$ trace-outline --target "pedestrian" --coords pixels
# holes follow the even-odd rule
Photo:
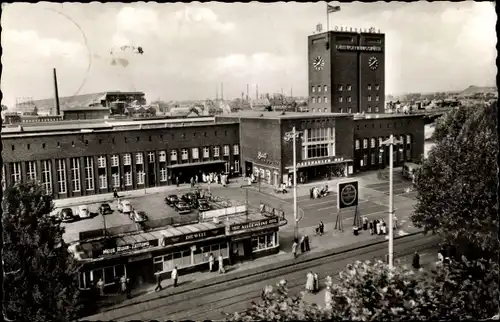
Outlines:
[[[120,279],[121,289],[122,293],[126,293],[127,289],[127,279],[125,275],[122,275]]]
[[[442,265],[444,261],[444,257],[441,251],[439,251],[438,254],[438,261],[436,263],[437,266],[441,266]]]
[[[116,187],[115,189],[114,187],[113,192],[113,197],[114,199],[118,199],[119,197]]]
[[[192,176],[190,179],[190,183],[191,187],[194,187],[194,179]]]
[[[310,247],[309,238],[307,235],[304,238],[304,242],[305,246],[303,247],[305,247],[305,251],[310,251]]]
[[[319,277],[317,273],[315,273],[313,274],[314,280],[314,293],[320,292],[319,291]]]
[[[366,216],[363,216],[363,230],[367,230],[368,228],[368,220]]]
[[[332,309],[333,300],[331,290],[331,286],[329,285],[328,284],[326,289],[325,296],[325,309],[329,311],[333,310]]]
[[[312,293],[314,290],[314,276],[312,272],[308,272],[306,276],[306,287],[305,285],[306,291],[307,291]]]
[[[301,238],[300,243],[301,253],[304,253],[305,251],[305,236],[301,236],[303,237]]]
[[[225,273],[224,265],[223,260],[222,254],[221,256],[220,254],[218,258],[219,270],[219,274],[221,274]]]
[[[178,273],[177,266],[175,266],[171,273],[171,278],[173,281],[173,286],[176,287],[177,287],[178,277]]]
[[[413,256],[412,264],[413,268],[418,269],[420,268],[420,257],[418,253],[419,252],[415,252]]]
[[[376,226],[376,231],[377,235],[380,235],[381,233],[381,225],[379,221],[377,219]]]
[[[296,240],[294,240],[294,242],[292,246],[292,251],[295,259],[297,256],[297,249],[298,245]]]
[[[177,176],[176,175],[175,180],[177,187],[179,187],[179,177]]]
[[[369,224],[370,234],[373,235],[374,233],[373,222],[369,222]]]
[[[195,183],[197,186],[198,182],[198,177],[199,176],[195,175]]]
[[[385,236],[387,234],[387,230],[386,223],[384,222],[382,222],[382,232]]]
[[[100,296],[104,296],[104,283],[102,279],[103,278],[100,278],[97,283],[96,285],[99,290]]]
[[[313,188],[310,188],[310,199],[313,199]]]
[[[156,276],[156,280],[157,284],[155,290],[155,292],[162,290],[161,281],[162,283],[162,277],[160,273],[157,273]]]
[[[209,272],[212,272],[213,270],[214,261],[215,259],[213,254],[211,253],[210,252],[209,261]]]
[[[393,216],[393,222],[394,224],[393,229],[397,229],[398,227],[398,219],[394,214]]]
[[[128,299],[130,299],[132,297],[131,294],[131,286],[130,279],[128,278],[126,278],[126,294]]]
[[[321,220],[320,222],[319,228],[320,232],[320,235],[323,235],[324,233],[324,224]]]

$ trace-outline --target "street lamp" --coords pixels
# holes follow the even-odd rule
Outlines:
[[[394,214],[393,186],[393,146],[396,144],[401,144],[403,141],[396,140],[392,134],[391,134],[388,140],[382,142],[381,145],[389,146],[390,161],[389,162],[389,261],[388,265],[391,270],[393,267],[393,238],[394,240],[393,231],[393,218]],[[381,148],[379,152],[383,152],[383,148]]]
[[[143,183],[144,187],[144,192],[146,195],[146,173],[144,172],[142,172]]]
[[[296,149],[296,139],[304,132],[296,131],[295,125],[291,132],[286,132],[284,139],[287,143],[288,142],[293,139],[293,205],[294,213],[295,227],[294,231],[295,239],[298,239],[298,224],[299,220],[297,216],[297,172]]]

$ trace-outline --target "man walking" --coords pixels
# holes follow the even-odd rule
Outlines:
[[[215,259],[213,254],[211,253],[210,252],[209,261],[209,272],[212,272],[213,270],[214,261]]]
[[[162,290],[161,281],[162,283],[162,277],[160,273],[158,273],[156,274],[156,278],[157,286],[156,284],[155,292],[157,292],[161,290]]]
[[[177,266],[175,266],[171,273],[171,278],[173,281],[173,286],[176,287],[177,287],[178,277],[178,273]]]
[[[419,269],[420,267],[420,257],[418,253],[419,252],[415,252],[413,258],[412,265],[414,269]]]
[[[292,251],[295,259],[297,256],[297,249],[298,245],[297,240],[294,240],[294,242],[292,246]]]

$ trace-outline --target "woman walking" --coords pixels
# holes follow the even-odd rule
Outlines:
[[[309,272],[306,276],[306,291],[311,292],[311,294],[314,290],[314,276],[312,272]]]

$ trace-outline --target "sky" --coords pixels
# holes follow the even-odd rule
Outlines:
[[[56,67],[60,96],[120,90],[145,92],[148,100],[178,100],[214,98],[219,84],[224,83],[224,98],[238,98],[250,84],[250,95],[255,95],[256,83],[261,93],[293,92],[294,96],[307,96],[307,37],[314,33],[318,22],[326,29],[326,2],[306,3],[239,3],[229,4],[213,2],[174,3],[170,4],[142,3],[124,4],[120,3],[60,4],[39,2],[35,4],[19,3],[4,5],[1,20],[2,29],[3,67],[0,86],[4,97],[2,103],[12,107],[18,98],[44,99],[54,96],[52,69]],[[341,6],[341,11],[330,14],[330,29],[339,26],[367,29],[373,27],[386,34],[386,94],[464,90],[468,85],[494,86],[496,75],[496,15],[493,2],[425,2],[329,3]],[[137,47],[143,48],[143,55],[137,53]],[[122,51],[121,46],[131,46]]]

